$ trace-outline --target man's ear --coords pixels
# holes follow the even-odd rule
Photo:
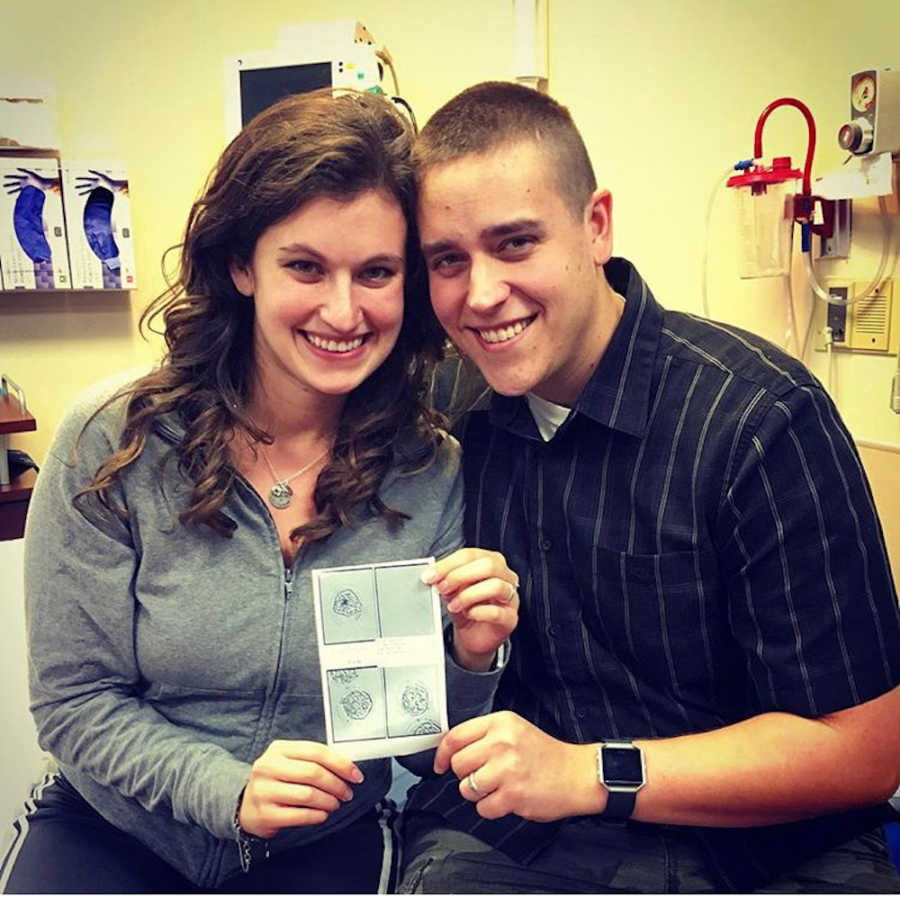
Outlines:
[[[243,295],[249,298],[254,295],[255,286],[252,271],[248,265],[243,265],[237,262],[237,260],[232,260],[229,264],[229,272],[232,280],[237,290]]]
[[[610,191],[597,189],[591,196],[586,209],[586,222],[591,238],[593,256],[595,265],[602,266],[609,260],[612,254],[612,197]]]

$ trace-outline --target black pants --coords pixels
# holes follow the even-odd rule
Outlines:
[[[0,863],[0,891],[7,893],[198,893],[202,891],[136,839],[112,825],[100,816],[63,777],[58,775],[38,786],[26,806],[26,813],[14,822],[15,835]],[[288,850],[252,864],[247,874],[239,873],[223,882],[215,891],[226,893],[376,893],[380,886],[390,890],[394,884],[396,857],[392,824],[380,820],[377,808],[344,828],[312,844]]]

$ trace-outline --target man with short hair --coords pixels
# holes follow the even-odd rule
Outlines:
[[[797,361],[752,333],[661,308],[631,263],[612,256],[611,194],[598,189],[584,145],[566,109],[537,91],[507,83],[485,83],[466,90],[437,112],[422,131],[417,151],[420,229],[434,308],[453,343],[480,371],[491,390],[463,419],[467,541],[501,551],[520,576],[520,620],[492,715],[466,721],[446,734],[435,755],[436,774],[412,791],[406,815],[406,873],[401,890],[411,892],[722,891],[726,890],[899,891],[881,833],[900,770],[900,616],[879,522],[853,442],[821,384]],[[435,390],[452,405],[473,392],[462,363]],[[450,573],[436,583],[452,604],[455,584]]]

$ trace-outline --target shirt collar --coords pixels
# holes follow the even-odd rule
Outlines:
[[[624,258],[612,258],[604,267],[608,284],[625,299],[624,310],[608,347],[574,406],[576,411],[609,428],[638,437],[645,435],[649,416],[651,387],[662,323],[663,312],[634,266]],[[541,439],[524,396],[507,397],[495,393],[492,400],[491,417],[492,423],[526,438]],[[571,424],[573,416],[560,429],[560,433]]]

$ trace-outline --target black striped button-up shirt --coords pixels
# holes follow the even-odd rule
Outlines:
[[[501,551],[521,578],[521,610],[510,662],[500,684],[495,708],[513,710],[556,737],[580,744],[613,737],[667,737],[717,728],[771,710],[815,717],[871,699],[900,682],[900,615],[877,513],[853,442],[825,390],[801,364],[761,338],[733,327],[662,309],[630,263],[614,258],[606,267],[607,278],[627,302],[613,339],[569,417],[549,442],[542,441],[525,399],[492,395],[487,409],[471,411],[463,421],[467,543]],[[459,795],[455,778],[421,784],[409,805],[442,813],[448,821],[521,858],[557,829],[512,818],[483,821]],[[728,866],[742,865],[760,881],[782,864],[776,855],[789,830],[780,825],[753,831],[705,830],[730,882],[742,887],[754,880],[729,875]],[[458,405],[462,393],[472,393],[463,366],[449,365],[437,382],[437,401]],[[872,824],[851,814],[831,822],[829,833]],[[790,854],[796,860],[796,839],[815,824],[799,823]],[[823,831],[811,843],[831,838]]]

